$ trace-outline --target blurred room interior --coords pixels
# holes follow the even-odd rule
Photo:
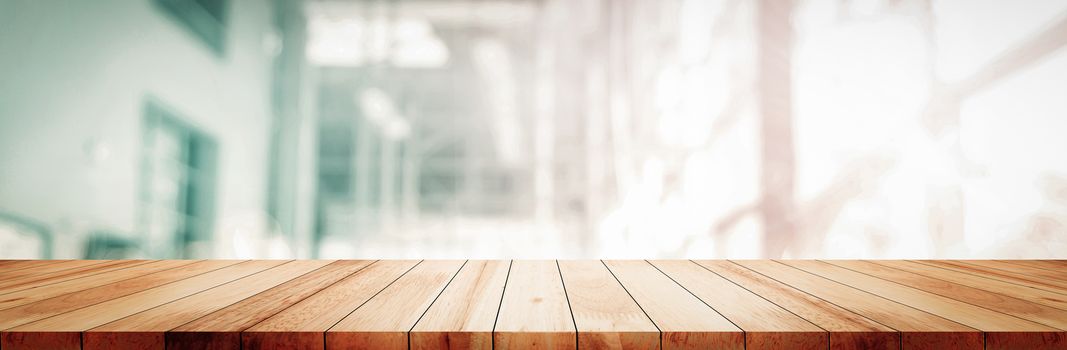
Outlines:
[[[0,0],[0,258],[1067,258],[1067,21],[1067,1],[925,0]]]

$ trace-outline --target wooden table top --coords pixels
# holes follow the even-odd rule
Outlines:
[[[39,261],[0,260],[0,349],[519,349],[1067,349],[1067,261],[925,260],[921,261],[813,260],[537,260],[247,260],[61,260]]]

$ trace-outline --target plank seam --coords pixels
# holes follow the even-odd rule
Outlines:
[[[851,271],[877,279],[885,281],[905,287],[912,290],[930,294],[970,305],[996,313],[1025,321],[1043,325],[1055,329],[1063,331],[1067,330],[1062,328],[1053,326],[1036,321],[1020,317],[1015,315],[1002,312],[988,308],[988,307],[957,299],[950,296],[917,288],[898,282],[883,278],[861,271],[836,264],[821,260],[816,260],[816,261],[836,267]],[[1005,297],[1006,298],[1018,300],[1028,304],[1041,305],[1021,299],[997,293],[994,293]],[[956,284],[951,282],[944,281],[951,284]],[[978,329],[972,326],[968,326],[974,328]],[[959,323],[961,322],[953,321]]]
[[[191,278],[216,271],[221,269],[239,264],[251,260],[244,260],[237,263],[226,265],[209,270],[150,288],[141,289],[126,295],[116,297],[104,300],[91,304],[50,316],[38,319],[10,327],[2,331],[6,331],[27,324],[37,322],[56,317],[82,309],[113,300],[153,289],[159,288]],[[76,293],[80,293],[81,291],[66,294],[24,305],[30,305],[65,296]],[[188,265],[183,265],[141,276],[140,277],[158,273],[161,273],[177,269]],[[114,283],[104,284],[103,286],[110,285]],[[196,262],[205,261],[207,260],[199,260]],[[103,287],[101,285],[93,288]]]
[[[1,272],[12,272],[24,269],[45,266],[63,261],[70,261],[68,260],[46,260],[40,265],[31,265],[9,269],[5,269]],[[23,260],[5,260],[8,261],[41,261],[39,260],[34,260],[27,259]]]
[[[1005,259],[998,260],[993,260],[995,261],[1004,263],[1012,265],[1019,267],[1024,267],[1038,269],[1053,272],[1064,272],[1058,269],[1045,266],[1037,265],[1028,265],[1019,263],[1017,262],[1021,260]],[[1059,279],[1064,280],[1067,276]],[[1025,261],[1034,261],[1032,260],[1022,260]]]
[[[233,280],[227,281],[211,287],[167,302],[151,308],[139,311],[135,313],[83,331],[82,333],[91,331],[97,328],[102,327],[108,324],[120,321],[126,318],[132,317],[167,305],[173,303],[192,297],[197,295],[220,287],[227,284],[245,279],[250,278],[258,274],[263,273],[290,263],[294,262],[294,260],[289,260],[284,263],[253,273],[247,275]],[[225,308],[234,303],[232,303],[222,307]],[[169,330],[162,332],[165,333],[169,332]]]
[[[434,299],[427,307],[416,321],[412,325],[406,333],[407,337],[408,349],[412,348],[411,347],[411,332],[417,325],[429,310],[439,298],[451,283],[458,274],[465,266],[469,262],[469,258],[459,267],[443,288],[442,288]]]
[[[89,268],[110,262],[119,261],[117,260],[99,260],[94,263],[83,266],[76,266],[48,272],[41,274],[36,274],[24,276],[18,276],[14,277],[13,281],[18,281],[21,283],[26,283],[22,280],[30,280],[29,283],[31,283],[50,278],[47,276],[54,274],[62,273],[66,270],[69,274],[68,270],[84,268]],[[36,287],[29,288],[8,290],[3,290],[2,294],[6,294],[31,289]],[[15,285],[6,287],[0,287],[0,290],[7,288],[18,288],[16,283]],[[52,284],[62,282],[66,280],[62,280],[55,282],[49,284]],[[40,278],[34,281],[33,278]],[[45,266],[49,266],[49,264],[44,265]],[[76,279],[77,277],[70,279]]]
[[[775,262],[804,273],[821,278],[831,282],[836,283],[861,292],[872,295],[878,298],[913,309],[945,320],[974,330],[980,332],[984,332],[984,331],[968,325],[944,317],[907,304],[883,297],[881,295],[840,282],[800,268],[789,265],[777,260],[769,260]]]
[[[1024,271],[1014,271],[1005,268],[985,265],[977,264],[973,263],[974,260],[956,260],[957,262],[971,266],[975,266],[993,269],[1005,272],[1006,273],[1022,275],[1027,275],[1028,273]],[[1049,270],[1045,268],[1024,265],[1020,264],[1010,263],[1009,260],[980,260],[985,262],[1000,263],[1003,265],[1009,265],[1004,267],[1014,267],[1018,269],[1030,269],[1056,272],[1061,272],[1054,270]],[[1052,276],[1034,275],[1034,277],[1040,277],[1060,282],[1067,282],[1067,278],[1059,276]]]
[[[1015,282],[1010,280],[998,278],[981,272],[982,271],[975,271],[965,268],[958,270],[935,264],[930,264],[923,260],[907,260],[929,266],[947,270],[950,271],[954,271],[968,274],[982,278],[994,280],[1029,288],[1063,295],[1067,295],[1067,292],[1060,290],[1056,290],[1045,288],[1040,288]],[[979,266],[967,265],[972,267],[979,268]]]
[[[421,260],[415,264],[403,273],[397,277],[388,284],[378,291],[347,314],[341,318],[323,332],[323,344],[327,344],[327,335],[330,330],[357,310],[378,295],[383,291],[393,284],[423,262],[426,260]]]
[[[115,272],[131,268],[153,262],[153,260],[144,260],[140,262],[126,267],[125,267],[114,270],[108,271],[103,271],[94,273],[87,275],[75,277],[71,278],[67,280],[63,280],[23,289],[12,290],[8,290],[0,292],[0,295],[4,295],[23,291],[27,291],[52,285],[65,282],[77,280],[104,273]],[[85,289],[94,288],[94,286]],[[94,264],[89,266],[95,266]]]
[[[560,281],[562,286],[564,290],[565,299],[567,300],[568,310],[571,316],[572,320],[572,324],[575,330],[575,349],[577,350],[579,346],[578,343],[578,330],[573,312],[573,309],[569,300],[569,294],[567,290],[565,281],[562,275],[561,269],[557,260],[554,261],[557,266],[557,271],[560,277]]]
[[[726,277],[719,274],[714,271],[707,268],[699,264],[692,260],[687,260],[690,262],[705,270],[706,270],[735,285],[756,296],[792,314],[827,333],[827,339],[829,339],[829,331],[805,318],[784,307],[741,285],[733,281]]]
[[[901,331],[876,320],[870,318],[854,310],[835,303],[812,294],[790,284],[760,272],[737,263],[731,260],[725,260],[728,262],[738,266],[743,269],[749,270],[756,274],[760,275],[789,287],[792,289],[810,296],[813,298],[820,300],[862,317],[870,321],[891,329],[897,333],[898,337],[898,342],[903,346],[902,332]],[[893,303],[894,301],[883,298],[881,298]],[[826,278],[816,275],[814,276],[825,279]],[[831,280],[826,280],[836,283],[841,283]],[[860,290],[859,291],[870,294],[870,293]],[[855,289],[850,286],[844,285],[850,288]],[[936,317],[941,317],[936,315],[932,315]],[[910,306],[904,305],[905,306],[911,308]],[[926,311],[918,310],[924,312]]]
[[[937,280],[944,282],[958,285],[1008,297],[1055,309],[1063,311],[1067,311],[1065,308],[1041,303],[1025,298],[1019,297],[992,290],[987,289],[984,287],[979,287],[955,282],[930,275],[921,274],[875,261],[866,261],[874,264],[888,268]],[[960,273],[961,272],[950,270],[945,271]],[[993,281],[1004,282],[999,280],[995,280]],[[1036,289],[1040,291],[1045,291],[1040,289]],[[1018,286],[1022,288],[1026,286]]]
[[[606,264],[603,260],[599,260],[602,264],[609,272],[615,279],[627,294],[628,294],[638,307],[645,315],[654,326],[659,334],[660,349],[662,349],[663,334],[662,331],[651,317],[647,313],[641,305],[636,300],[628,290],[625,285],[621,283],[621,282],[611,269]]]
[[[491,339],[491,347],[495,350],[495,330],[500,314],[500,310],[502,307],[503,297],[506,290],[507,284],[510,278],[510,273],[514,260],[509,260],[509,267],[505,278],[505,282],[501,292],[501,297],[498,306],[497,314],[494,322],[490,339]]]
[[[92,289],[112,284],[126,281],[132,279],[141,277],[148,274],[137,275],[124,279],[102,284],[98,284],[90,286],[89,287],[66,293],[24,304],[15,305],[0,309],[0,311],[11,309],[57,297],[66,296],[70,294],[82,292],[86,290]],[[196,261],[190,261],[189,263],[149,273],[149,274],[162,272],[188,265]],[[25,289],[20,291],[12,292],[13,293],[32,290],[40,287],[33,287],[35,288]],[[76,278],[74,279],[56,283],[60,283],[82,279],[80,278]],[[156,262],[163,261],[165,260],[152,260],[148,262]],[[129,266],[128,268],[132,268],[140,265]],[[116,270],[111,272],[117,272]]]
[[[729,322],[737,328],[742,331],[743,348],[747,350],[747,338],[748,332],[735,323],[717,310],[698,296],[693,293],[686,287],[677,281],[672,277],[647,260],[644,260],[647,264],[651,266],[669,279],[702,303],[709,307],[711,309]]]
[[[182,324],[172,329],[180,328],[200,320],[226,308],[269,291],[274,288],[317,271],[325,268],[341,260],[336,260],[334,262],[315,269],[289,280],[274,286],[264,291],[226,306],[215,311]],[[323,289],[325,289],[335,284],[353,274],[368,267],[379,260],[374,260],[374,261],[364,266],[349,274],[344,276],[320,289],[320,290],[310,294],[306,297],[295,301],[290,306],[294,305],[307,298],[316,294]],[[287,307],[264,318],[265,320],[287,309]],[[248,328],[246,328],[238,332],[239,334]],[[171,333],[169,330],[167,333]]]

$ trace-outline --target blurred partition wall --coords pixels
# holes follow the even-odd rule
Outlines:
[[[1067,48],[1067,2],[1045,0],[351,0],[0,0],[0,257],[303,258],[992,258],[1067,258]]]

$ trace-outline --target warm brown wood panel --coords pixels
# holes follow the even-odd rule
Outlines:
[[[869,349],[896,350],[900,349],[900,337],[896,330],[794,288],[728,261],[716,260],[703,260],[696,263],[725,278],[828,331],[829,335],[829,348],[836,350],[852,350]]]
[[[266,270],[208,289],[204,291],[91,329],[82,334],[83,350],[135,349],[165,349],[165,332],[186,323],[302,275],[322,267],[332,261],[309,260],[287,262]]]
[[[872,262],[885,266],[923,276],[954,283],[1017,298],[1063,310],[1067,310],[1067,295],[1060,294],[975,275],[931,266],[909,261],[884,260],[872,261]]]
[[[189,264],[179,261],[170,261],[174,268],[92,288],[51,298],[36,302],[0,311],[0,330],[5,330],[17,326],[99,303],[170,283],[235,264],[238,261],[202,261]]]
[[[828,343],[828,336],[825,330],[747,290],[688,260],[651,261],[651,263],[721,314],[746,333],[745,348],[749,350],[776,349],[825,349]]]
[[[347,349],[360,350],[386,349],[403,350],[408,348],[408,333],[466,261],[459,260],[439,261],[428,260],[421,263],[379,293],[339,322],[326,332],[326,347],[332,349]]]
[[[423,350],[441,349],[454,350],[468,349],[475,350],[492,350],[492,333],[511,262],[496,260],[473,260],[467,262],[460,271],[425,313],[410,333],[410,349]]]
[[[45,286],[0,295],[0,310],[6,309],[39,301],[104,285],[190,264],[196,261],[170,260],[161,260],[119,269],[100,274],[96,274],[69,280]]]
[[[391,261],[378,261],[242,332],[242,348],[247,349],[325,349],[325,332],[331,327],[403,275],[421,261],[393,260]]]
[[[45,265],[59,262],[64,260],[4,260],[0,262],[0,271],[11,272],[26,268],[41,266]]]
[[[550,349],[554,350],[573,349],[577,346],[576,332],[557,262],[549,260],[533,261],[515,260],[512,265],[504,292],[494,333],[494,348],[503,350],[518,349]]]
[[[578,348],[583,349],[624,349],[659,349],[659,330],[600,260],[564,261],[560,260],[559,265],[578,334]]]
[[[789,265],[878,295],[980,330],[985,331],[986,349],[1016,349],[1021,345],[1028,348],[1039,349],[1049,349],[1062,347],[1058,343],[1063,336],[1062,332],[1057,329],[970,304],[871,276],[821,261],[795,260],[784,262]],[[1006,344],[1012,344],[1008,347],[1001,347]]]
[[[40,263],[37,263],[30,267],[14,269],[4,269],[0,270],[0,281],[8,282],[26,277],[32,277],[44,275],[68,269],[89,266],[109,262],[109,260],[51,260]]]
[[[0,274],[0,294],[4,294],[76,278],[89,271],[93,271],[102,267],[121,266],[132,266],[146,261],[127,261],[93,260],[80,261],[72,260],[30,268],[18,270]]]
[[[1067,282],[1030,275],[1015,273],[999,269],[966,263],[959,261],[923,260],[918,260],[917,262],[981,276],[1001,280],[1006,282],[1013,283],[1067,295]]]
[[[176,328],[166,334],[167,349],[172,350],[188,349],[241,350],[241,332],[305,299],[321,290],[370,265],[374,261],[362,260],[344,260],[335,262],[263,292]]]
[[[278,265],[284,261],[257,260],[243,262],[191,277],[182,280],[89,306],[3,331],[2,349],[40,348],[40,344],[61,345],[54,350],[69,349],[80,349],[81,332],[162,304],[175,300],[266,269]],[[20,343],[12,343],[9,339],[19,339]]]
[[[0,261],[0,312],[0,350],[33,349],[202,349],[225,350],[264,349],[470,349],[481,350],[506,349],[837,349],[1067,349],[1067,281],[1062,261],[1009,260],[1005,261],[790,260],[700,261],[679,260],[577,261],[480,260],[288,261],[161,260],[151,261]]]
[[[977,330],[937,316],[825,278],[774,261],[760,260],[739,260],[735,263],[812,295],[849,310],[901,332],[901,345],[903,349],[983,349],[983,335]]]
[[[1052,270],[1044,268],[1025,266],[1021,264],[1002,261],[986,260],[961,260],[962,263],[996,269],[1010,272],[1015,274],[1053,279],[1063,282],[1067,282],[1067,269],[1058,269]]]
[[[997,261],[1036,268],[1060,271],[1067,274],[1067,260],[999,260]]]
[[[646,261],[628,261],[608,260],[605,264],[661,331],[661,344],[663,349],[744,349],[744,335],[739,328],[658,270]]]
[[[1038,304],[1005,295],[942,280],[896,269],[866,261],[832,261],[831,264],[885,280],[882,284],[887,286],[902,285],[926,292],[1016,317],[1060,329],[1067,329],[1067,311]],[[1061,334],[1057,338],[1067,339],[1067,334]],[[1034,329],[1029,325],[1025,325],[1023,329]],[[1067,348],[1067,343],[1058,344]]]

